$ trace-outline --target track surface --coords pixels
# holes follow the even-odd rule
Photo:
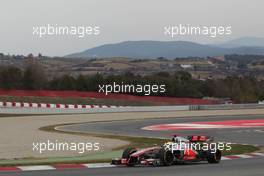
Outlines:
[[[37,173],[34,171],[18,173],[12,173],[12,172],[0,174],[2,176],[63,176],[84,176],[88,175],[95,176],[162,176],[160,175],[173,176],[177,175],[186,176],[223,176],[227,175],[238,176],[263,176],[264,171],[263,167],[264,159],[258,158],[259,159],[254,159],[234,160],[226,161],[219,164],[190,164],[167,167],[146,167],[124,168],[112,168],[90,169],[71,170],[55,171],[38,171]]]
[[[170,167],[160,167],[156,168],[150,167],[120,168],[81,169],[57,171],[34,171],[18,173],[18,172],[1,173],[0,175],[13,176],[73,176],[71,175],[80,176],[86,175],[101,176],[119,176],[123,175],[132,176],[158,176],[163,175],[170,176],[174,175],[193,176],[212,176],[210,175],[219,176],[227,175],[240,176],[263,176],[264,172],[264,158],[257,158],[253,159],[248,159],[224,161],[219,164],[204,164],[206,163],[179,165]],[[206,121],[235,120],[248,119],[264,119],[264,115],[244,115],[242,116],[227,116],[195,117],[173,118],[139,120],[108,122],[89,123],[60,127],[59,130],[75,131],[91,133],[106,133],[138,136],[159,137],[163,137],[170,138],[174,132],[168,131],[149,131],[140,129],[143,127],[151,125],[167,123],[180,123]],[[242,143],[246,143],[264,145],[264,133],[259,130],[264,128],[251,128],[249,129],[212,129],[202,130],[180,131],[176,131],[177,134],[185,135],[196,134],[202,134],[214,136],[221,141],[226,141]]]
[[[199,135],[197,134],[214,136],[216,140],[220,141],[240,143],[256,144],[260,145],[264,145],[264,133],[259,130],[264,128],[249,128],[217,129],[207,129],[199,130],[165,131],[154,131],[142,130],[141,128],[145,127],[145,126],[168,123],[181,123],[194,122],[213,121],[232,120],[255,119],[264,119],[264,115],[245,115],[241,116],[225,116],[203,117],[194,117],[172,118],[157,119],[139,120],[124,121],[114,122],[108,122],[88,123],[75,125],[71,125],[57,128],[60,130],[71,131],[85,132],[90,133],[97,133],[118,134],[134,136],[155,137],[167,138],[171,138],[173,134],[186,135]]]

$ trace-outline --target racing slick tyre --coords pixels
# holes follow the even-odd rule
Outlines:
[[[174,157],[173,153],[169,150],[167,150],[163,148],[161,148],[159,152],[160,158],[161,163],[165,166],[169,166],[173,164],[174,162]]]
[[[136,152],[137,150],[135,148],[129,147],[127,148],[123,151],[122,158],[126,159],[130,159],[130,155]],[[127,163],[127,166],[134,166],[134,163]]]
[[[208,163],[218,163],[222,160],[221,159],[222,154],[220,150],[216,150],[216,152],[208,151],[207,158]]]

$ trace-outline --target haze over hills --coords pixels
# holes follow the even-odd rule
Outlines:
[[[217,45],[210,45],[200,44],[192,42],[182,41],[127,41],[115,44],[108,44],[92,48],[79,53],[76,53],[68,55],[65,57],[78,58],[105,58],[116,57],[139,58],[152,58],[165,57],[171,59],[178,57],[196,57],[219,56],[229,54],[239,54],[264,55],[264,38],[252,38],[248,37],[246,38],[242,38],[230,41],[223,44]]]
[[[244,37],[240,38],[228,41],[223,43],[217,46],[228,48],[231,48],[245,46],[249,46],[254,47],[252,46],[264,47],[264,38],[258,37]]]

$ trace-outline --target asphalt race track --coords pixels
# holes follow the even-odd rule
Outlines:
[[[167,131],[154,131],[142,130],[143,127],[160,124],[183,123],[213,121],[215,121],[257,119],[264,119],[264,115],[245,115],[241,116],[229,116],[207,117],[195,117],[173,118],[139,120],[124,121],[89,123],[59,127],[59,130],[75,131],[91,133],[104,133],[128,135],[171,138],[171,134],[188,135],[201,134],[215,136],[216,140],[230,142],[264,145],[264,132],[260,132],[264,127],[244,128],[216,129],[207,129]],[[198,163],[192,164],[179,165],[168,167],[145,167],[123,168],[110,168],[88,169],[83,169],[47,171],[12,172],[2,173],[0,175],[13,176],[36,176],[34,175],[43,176],[80,176],[88,175],[97,176],[119,176],[123,175],[132,176],[157,176],[164,175],[168,176],[172,175],[193,176],[221,176],[225,175],[240,176],[264,176],[264,157],[258,157],[260,158],[229,160],[223,161],[219,164]]]
[[[263,167],[264,159],[257,158],[259,159],[251,159],[233,160],[221,162],[220,164],[193,164],[179,165],[168,167],[145,167],[123,168],[111,168],[89,169],[80,169],[56,171],[32,171],[16,173],[8,172],[10,173],[0,174],[2,176],[45,176],[162,176],[160,175],[167,176],[173,176],[177,175],[184,176],[226,176],[230,175],[235,176],[263,176],[264,171]]]
[[[117,134],[135,136],[155,137],[164,138],[172,138],[173,134],[182,135],[205,135],[214,136],[216,140],[221,141],[228,142],[241,143],[245,143],[257,145],[264,145],[264,133],[257,129],[264,129],[264,127],[258,128],[242,128],[220,129],[187,130],[167,131],[156,131],[142,130],[141,128],[151,125],[160,124],[182,123],[195,122],[214,121],[235,120],[258,119],[264,119],[264,115],[245,115],[241,116],[225,116],[203,117],[193,117],[173,118],[153,119],[124,121],[88,123],[75,125],[71,125],[57,128],[60,130],[71,131],[85,132],[90,133],[96,133]]]

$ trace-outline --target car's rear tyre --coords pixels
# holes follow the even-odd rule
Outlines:
[[[123,152],[122,157],[124,159],[130,159],[131,154],[135,153],[137,150],[136,149],[132,147],[130,147],[126,148]],[[131,162],[127,163],[127,166],[133,166],[136,164],[134,163]]]
[[[161,162],[164,166],[168,166],[172,165],[174,161],[174,157],[173,153],[169,150],[165,150],[164,148],[161,148],[159,152],[160,156],[160,160]]]
[[[216,152],[208,151],[207,159],[208,163],[213,163],[211,164],[215,163],[219,163],[221,160],[221,158],[222,154],[220,150],[216,150]]]

